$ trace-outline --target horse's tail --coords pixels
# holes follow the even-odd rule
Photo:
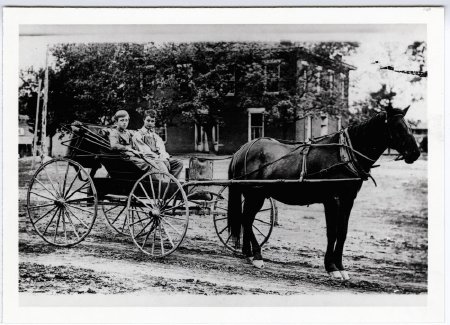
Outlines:
[[[229,184],[228,210],[228,230],[230,233],[236,249],[240,248],[240,238],[242,222],[242,191],[239,185],[235,184]],[[234,155],[231,160],[228,172],[229,179],[233,179],[234,175],[234,164],[233,160],[237,158]]]

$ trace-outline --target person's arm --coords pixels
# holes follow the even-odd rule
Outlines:
[[[160,158],[162,159],[166,159],[170,158],[170,156],[167,152],[165,148],[165,146],[164,142],[161,137],[157,134],[155,134],[155,137],[157,142],[157,146],[159,150]]]
[[[152,158],[157,158],[157,155],[151,151],[147,144],[145,143],[142,135],[141,132],[137,131],[133,134],[132,140],[132,144],[134,149],[140,153]]]
[[[136,154],[136,151],[134,150],[129,146],[124,145],[120,144],[120,139],[119,141],[120,136],[118,132],[114,129],[110,131],[109,137],[111,149],[120,151],[125,153],[129,155],[132,153],[132,154]]]

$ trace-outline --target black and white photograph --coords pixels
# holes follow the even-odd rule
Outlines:
[[[3,201],[10,213],[4,217],[4,299],[15,311],[28,307],[55,307],[55,316],[39,314],[42,320],[68,322],[57,307],[299,307],[372,307],[373,321],[440,320],[443,314],[443,167],[442,163],[443,125],[443,48],[436,45],[443,32],[443,8],[406,8],[240,9],[174,9],[147,9],[143,12],[100,9],[10,8],[4,19],[16,52],[6,52],[4,60],[13,57],[12,69],[4,67],[4,82],[10,111],[4,121],[4,147],[18,175],[5,175],[8,163],[4,161],[4,195],[12,195]],[[297,321],[357,319],[355,315],[319,315],[309,312]],[[391,307],[405,308],[391,319],[380,310]],[[5,312],[13,320],[27,320],[29,316]],[[137,321],[123,315],[114,318],[109,321]],[[264,321],[247,315],[246,321]],[[79,314],[72,321],[84,322]],[[6,293],[15,297],[7,302]]]

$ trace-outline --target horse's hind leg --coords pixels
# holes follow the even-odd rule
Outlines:
[[[343,279],[341,274],[334,261],[334,256],[335,245],[337,237],[338,222],[340,209],[340,203],[338,198],[333,197],[324,202],[325,213],[326,221],[327,245],[324,262],[326,271],[334,278]]]
[[[243,210],[243,246],[242,250],[244,255],[251,260],[254,266],[260,268],[264,267],[264,264],[262,260],[261,248],[254,234],[253,229],[253,224],[256,215],[263,205],[265,197],[261,195],[244,195],[245,199]]]

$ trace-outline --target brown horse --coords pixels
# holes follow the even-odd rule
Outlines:
[[[256,139],[246,144],[235,153],[230,163],[229,178],[236,179],[275,180],[275,179],[304,180],[303,182],[274,184],[259,186],[233,184],[230,188],[228,211],[228,228],[238,248],[241,229],[243,229],[243,239],[242,252],[257,267],[263,267],[261,249],[252,230],[252,225],[256,214],[262,206],[265,198],[270,197],[286,204],[295,205],[324,204],[327,230],[328,243],[324,259],[325,269],[332,277],[345,280],[350,279],[342,262],[344,244],[346,239],[349,217],[356,197],[364,180],[368,179],[370,170],[375,162],[387,148],[395,149],[402,156],[406,163],[410,164],[417,160],[420,154],[417,144],[404,118],[408,108],[403,110],[390,107],[366,121],[350,126],[343,131],[323,137],[310,144],[285,144],[270,138]],[[246,202],[241,206],[242,194]]]

